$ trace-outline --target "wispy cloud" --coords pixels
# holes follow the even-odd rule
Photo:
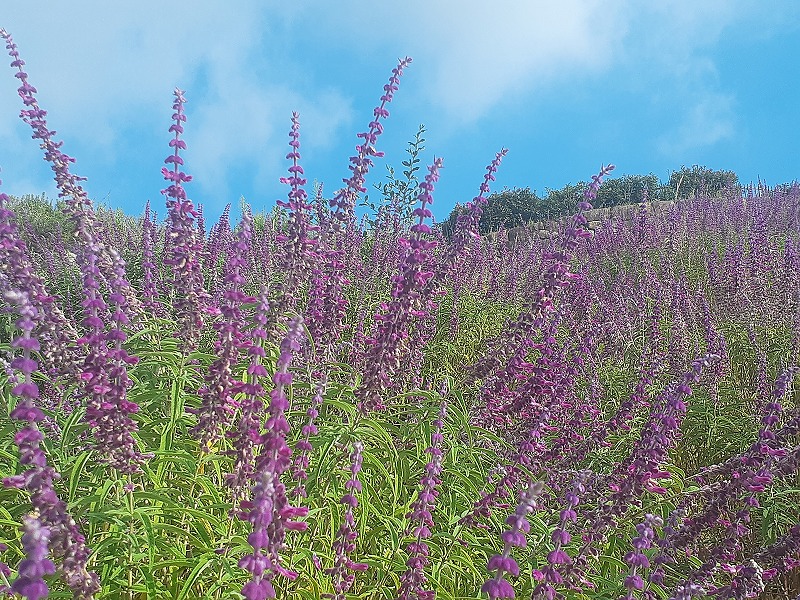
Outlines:
[[[303,144],[310,149],[328,145],[337,129],[351,117],[348,99],[332,89],[305,100],[294,90],[292,67],[283,56],[272,61],[270,49],[280,42],[284,19],[291,15],[277,3],[273,6],[255,1],[238,2],[235,10],[216,2],[198,0],[175,16],[157,0],[146,0],[127,7],[109,8],[107,3],[94,0],[75,4],[58,3],[48,8],[48,19],[40,19],[36,12],[20,5],[4,8],[3,24],[16,38],[43,106],[49,111],[49,122],[63,137],[79,139],[106,165],[122,161],[129,150],[122,136],[132,129],[155,129],[151,135],[163,134],[165,155],[171,93],[176,86],[188,88],[190,125],[186,133],[192,145],[190,162],[204,175],[196,180],[207,190],[227,199],[243,191],[233,177],[259,178],[264,175],[261,165],[265,157],[274,166],[285,145],[291,111],[300,109],[305,124]],[[9,71],[0,80],[0,114],[7,115],[0,127],[0,138],[8,155],[37,153],[24,128],[10,117],[20,109],[15,90],[17,82]],[[75,154],[75,144],[66,143],[65,152]]]
[[[658,142],[659,150],[671,159],[680,162],[682,158],[694,151],[731,139],[735,136],[735,123],[734,98],[730,95],[707,93],[703,97],[695,98],[685,107],[681,107],[677,112],[679,121],[673,130],[661,136]]]

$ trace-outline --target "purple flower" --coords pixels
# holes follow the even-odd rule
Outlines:
[[[294,455],[292,463],[292,478],[298,483],[291,493],[291,497],[306,497],[305,482],[308,476],[307,471],[310,461],[310,453],[313,449],[309,439],[318,433],[316,420],[319,415],[319,409],[323,402],[327,381],[327,377],[324,373],[320,373],[314,396],[306,413],[307,420],[301,431],[302,438],[297,443],[297,451]]]
[[[544,488],[543,482],[531,481],[527,489],[522,492],[514,514],[508,517],[506,521],[510,528],[504,532],[504,548],[502,554],[495,555],[490,558],[487,567],[490,572],[494,572],[494,578],[489,580],[482,586],[481,591],[488,594],[490,600],[515,598],[513,587],[504,579],[506,572],[515,576],[519,575],[519,568],[516,562],[510,555],[512,548],[524,544],[524,533],[529,532],[530,526],[527,520],[527,515],[533,512],[537,506],[537,498]]]
[[[241,385],[234,375],[240,351],[248,348],[249,344],[244,335],[244,319],[241,309],[243,303],[253,300],[242,291],[245,280],[244,275],[252,232],[252,223],[250,215],[244,211],[236,240],[230,249],[226,263],[225,284],[226,288],[220,308],[221,318],[214,323],[217,334],[215,349],[217,358],[213,361],[205,378],[206,385],[198,391],[202,402],[200,409],[195,412],[198,416],[198,424],[191,430],[193,434],[199,436],[200,445],[203,451],[209,451],[210,445],[226,430],[235,411],[234,396],[240,391]]]
[[[85,570],[89,551],[75,522],[69,514],[65,503],[59,499],[53,487],[53,481],[61,476],[49,463],[40,445],[44,437],[37,425],[44,417],[44,413],[35,405],[40,393],[38,387],[32,380],[32,375],[38,368],[36,361],[31,358],[31,352],[39,349],[38,340],[31,335],[36,314],[36,310],[25,291],[11,290],[4,293],[5,300],[16,306],[16,312],[20,315],[16,325],[21,332],[12,342],[12,347],[22,349],[22,355],[12,362],[13,368],[20,370],[19,383],[11,390],[20,400],[10,414],[11,420],[26,421],[26,425],[15,434],[14,441],[19,449],[20,463],[26,470],[18,475],[5,478],[2,485],[26,490],[30,495],[31,504],[40,524],[48,529],[51,554],[60,560],[59,571],[78,599],[90,599],[100,589],[96,575]],[[30,587],[31,593],[42,587],[34,582]]]
[[[73,325],[55,302],[55,298],[48,294],[43,283],[30,259],[27,247],[15,223],[14,214],[8,207],[9,197],[5,194],[0,192],[0,272],[3,291],[11,289],[27,291],[30,301],[36,309],[35,324],[36,339],[43,341],[41,350],[46,366],[45,370],[53,374],[77,373],[78,368],[78,360],[75,341],[78,335]]]
[[[333,600],[346,600],[346,594],[353,585],[355,578],[355,573],[367,570],[368,566],[364,563],[356,563],[349,556],[355,551],[358,534],[354,516],[354,509],[359,505],[355,494],[362,489],[358,476],[362,466],[364,445],[361,441],[355,441],[350,458],[350,478],[345,485],[345,493],[340,501],[345,507],[343,521],[337,532],[333,547],[335,556],[333,567],[325,569],[325,573],[331,575],[335,593],[322,595]]]
[[[466,205],[466,211],[458,215],[451,243],[448,246],[437,270],[436,275],[437,280],[442,281],[453,274],[453,270],[461,259],[462,260],[472,240],[479,236],[479,225],[480,219],[487,202],[487,195],[490,191],[489,182],[495,180],[495,174],[508,151],[504,148],[496,154],[493,161],[487,166],[483,181],[480,186],[479,195]]]
[[[50,533],[48,527],[44,526],[37,517],[28,516],[23,518],[23,525],[24,533],[22,537],[22,544],[26,557],[20,564],[18,568],[18,576],[11,586],[11,590],[30,600],[37,600],[48,596],[49,590],[42,576],[55,574],[55,566],[52,561],[47,558]]]
[[[433,422],[434,428],[430,446],[426,451],[431,458],[426,467],[425,474],[421,481],[421,489],[417,498],[411,505],[411,511],[406,517],[411,519],[413,525],[411,532],[416,539],[406,547],[409,557],[406,563],[407,568],[400,579],[401,585],[396,596],[397,600],[417,600],[433,596],[434,592],[424,589],[427,579],[424,570],[428,563],[429,548],[423,540],[429,538],[434,524],[432,515],[439,492],[437,488],[441,483],[441,473],[443,468],[442,433],[447,412],[447,403],[443,399],[437,419]]]
[[[280,178],[281,183],[289,185],[288,201],[277,201],[278,205],[289,210],[288,221],[284,232],[275,237],[280,246],[278,266],[285,277],[277,283],[272,299],[272,321],[281,320],[286,312],[294,309],[300,297],[300,292],[311,277],[313,265],[317,257],[316,250],[317,241],[311,234],[320,228],[311,224],[310,217],[311,204],[307,203],[307,194],[303,187],[306,183],[300,163],[300,150],[299,114],[292,113],[292,127],[290,133],[290,151],[285,157],[291,161],[289,176]]]
[[[357,156],[350,157],[352,177],[343,180],[345,187],[338,192],[330,202],[330,207],[335,208],[334,217],[341,223],[349,223],[353,218],[353,212],[358,195],[367,191],[364,185],[365,176],[373,165],[372,157],[382,157],[383,153],[376,150],[375,145],[379,136],[383,131],[383,126],[379,120],[387,118],[389,113],[385,106],[392,101],[393,97],[399,86],[399,81],[404,69],[412,62],[412,58],[407,57],[399,61],[394,69],[388,83],[384,87],[384,94],[380,98],[381,104],[373,110],[374,118],[369,124],[369,130],[364,133],[359,133],[358,137],[363,139],[363,143],[356,146]]]
[[[357,146],[357,156],[350,158],[352,176],[344,181],[346,186],[329,202],[334,212],[329,212],[321,220],[324,225],[320,230],[319,247],[320,260],[315,261],[312,271],[308,306],[306,313],[309,330],[323,360],[333,359],[336,346],[341,337],[347,302],[343,294],[343,288],[350,282],[344,271],[343,259],[344,255],[343,241],[336,234],[346,225],[353,224],[354,210],[358,194],[365,190],[364,180],[372,163],[371,156],[383,156],[374,147],[383,128],[379,121],[390,115],[385,105],[392,101],[404,68],[410,64],[411,58],[404,58],[395,68],[381,98],[381,103],[374,111],[374,117],[367,132],[357,135],[365,141]]]
[[[184,130],[183,125],[186,121],[183,106],[186,101],[181,90],[177,89],[173,92],[175,96],[173,122],[168,131],[175,134],[169,145],[174,151],[165,160],[166,167],[162,167],[162,175],[170,184],[161,192],[165,197],[168,210],[168,241],[167,248],[169,255],[163,262],[173,267],[173,305],[180,327],[178,334],[187,353],[196,348],[203,326],[203,314],[208,303],[208,295],[205,290],[202,270],[199,260],[202,254],[202,242],[194,225],[197,213],[192,202],[187,197],[183,184],[190,182],[192,178],[181,170],[183,160],[180,155],[180,150],[186,149],[186,144],[180,137]]]
[[[286,532],[290,530],[305,530],[306,522],[293,520],[307,515],[307,509],[290,506],[281,476],[290,466],[291,451],[285,441],[290,428],[285,413],[289,406],[285,389],[293,380],[288,370],[294,354],[300,349],[299,340],[303,331],[302,318],[298,317],[289,322],[289,330],[281,343],[280,354],[273,379],[275,386],[270,395],[271,401],[264,434],[259,437],[260,452],[256,460],[251,500],[242,502],[241,518],[251,522],[252,530],[247,539],[254,552],[240,559],[239,566],[252,573],[252,579],[243,588],[242,592],[248,600],[259,600],[276,597],[272,582],[276,575],[281,575],[294,579],[297,575],[281,566],[279,553],[284,549]]]
[[[375,335],[367,339],[368,346],[365,355],[365,369],[361,386],[355,391],[359,401],[359,410],[363,413],[383,408],[382,395],[390,386],[401,365],[401,357],[409,352],[410,340],[409,331],[416,320],[427,315],[431,305],[429,281],[433,276],[431,254],[437,243],[426,239],[432,231],[424,222],[432,213],[427,207],[432,201],[432,194],[442,163],[441,159],[435,159],[420,187],[419,199],[420,205],[413,213],[419,220],[411,229],[411,238],[400,238],[399,243],[403,251],[398,274],[393,277],[392,301],[381,304],[381,310],[375,317],[377,328]]]

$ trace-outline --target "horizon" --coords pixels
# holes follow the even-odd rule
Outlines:
[[[376,147],[387,156],[377,160],[366,182],[371,201],[379,199],[373,184],[386,181],[387,164],[400,173],[408,144],[421,122],[427,129],[420,173],[437,157],[445,159],[432,208],[438,222],[476,195],[486,167],[502,147],[509,149],[490,191],[526,187],[539,194],[590,178],[602,164],[617,164],[614,176],[654,174],[664,183],[672,171],[695,165],[735,172],[743,185],[760,180],[771,186],[798,180],[800,162],[794,143],[800,120],[793,101],[800,89],[800,65],[791,59],[800,53],[800,5],[778,1],[767,11],[757,2],[670,2],[648,7],[634,3],[569,2],[558,6],[505,0],[494,13],[484,13],[482,3],[441,1],[430,6],[416,0],[396,15],[389,6],[347,1],[337,9],[317,1],[297,4],[242,2],[234,12],[210,2],[199,2],[175,22],[157,19],[159,5],[151,0],[111,12],[95,1],[51,7],[47,21],[17,5],[6,9],[2,24],[15,40],[48,121],[66,153],[77,159],[72,172],[89,178],[84,187],[95,202],[139,217],[148,199],[160,215],[164,214],[162,166],[167,154],[173,88],[186,90],[185,170],[194,177],[187,187],[188,198],[203,206],[208,224],[214,222],[228,203],[236,215],[241,197],[257,212],[267,212],[289,191],[278,179],[286,175],[291,111],[300,112],[300,153],[310,195],[313,181],[321,181],[329,198],[349,174],[348,161],[399,57],[411,55]],[[21,107],[9,58],[0,80],[1,191],[18,196],[26,194],[57,196],[52,174],[28,128],[18,117]]]

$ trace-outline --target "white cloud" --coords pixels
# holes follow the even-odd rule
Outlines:
[[[680,116],[678,125],[671,131],[661,137],[658,141],[659,150],[671,159],[679,160],[691,151],[704,148],[733,138],[735,134],[735,125],[734,98],[729,95],[708,93],[699,98],[693,98],[691,102],[677,111]]]
[[[163,136],[165,157],[173,88],[187,88],[189,121],[186,136],[192,146],[188,160],[197,167],[195,181],[227,199],[241,191],[229,173],[242,164],[259,165],[269,147],[279,159],[286,144],[291,110],[300,108],[307,113],[302,119],[314,127],[302,141],[311,148],[327,146],[338,128],[349,118],[349,103],[335,89],[316,96],[312,105],[291,89],[298,83],[290,65],[271,59],[269,49],[281,41],[281,29],[293,11],[276,2],[241,1],[233,9],[229,4],[199,0],[184,8],[168,7],[156,0],[145,0],[123,7],[94,0],[77,3],[56,3],[49,7],[47,20],[26,6],[6,7],[1,25],[14,35],[43,108],[47,109],[49,125],[58,131],[57,139],[66,138],[65,152],[75,155],[71,138],[92,149],[92,160],[110,163],[123,160],[128,149],[122,136],[132,129],[147,136]],[[0,72],[0,139],[6,156],[20,152],[30,157],[40,154],[21,122],[13,118],[21,108],[12,71]],[[199,81],[206,90],[192,89]],[[256,75],[267,71],[269,79]],[[79,161],[75,173],[82,174]],[[18,169],[23,165],[8,161]]]

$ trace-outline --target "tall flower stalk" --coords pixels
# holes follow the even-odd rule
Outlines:
[[[184,105],[186,101],[182,90],[175,88],[174,95],[172,122],[168,132],[175,134],[168,144],[174,150],[165,160],[166,166],[160,171],[169,184],[161,193],[165,196],[168,212],[167,247],[168,255],[164,262],[173,268],[172,303],[179,325],[178,336],[186,353],[196,349],[204,324],[203,315],[210,299],[204,287],[204,281],[200,261],[204,249],[194,223],[198,214],[192,202],[187,196],[184,185],[193,179],[181,169],[185,162],[179,153],[187,147],[182,137],[186,120]]]
[[[411,227],[411,237],[398,240],[404,251],[398,272],[393,278],[392,301],[381,304],[381,310],[375,317],[377,328],[375,335],[367,339],[366,359],[362,385],[355,391],[359,401],[359,409],[364,413],[384,408],[382,396],[391,385],[392,379],[402,366],[401,358],[409,352],[409,331],[416,320],[426,315],[431,308],[430,298],[426,293],[428,281],[433,277],[431,254],[437,243],[429,239],[432,230],[424,221],[433,215],[428,207],[433,201],[434,184],[438,180],[442,159],[435,159],[424,181],[419,185],[420,191],[418,198],[420,205],[413,213],[419,221]]]
[[[293,382],[289,367],[293,358],[300,348],[299,341],[303,331],[303,318],[297,317],[291,321],[286,335],[281,343],[280,354],[273,380],[275,386],[270,395],[271,399],[268,417],[264,426],[265,431],[260,437],[260,452],[257,458],[250,500],[242,502],[242,518],[251,523],[252,530],[248,537],[248,542],[254,551],[240,559],[239,566],[251,572],[252,578],[241,590],[247,600],[263,600],[277,597],[272,581],[278,574],[293,579],[298,575],[282,566],[280,552],[284,549],[286,532],[292,530],[304,530],[307,526],[306,522],[294,520],[307,515],[307,509],[290,506],[281,476],[291,466],[291,452],[285,440],[290,428],[285,413],[289,406],[286,389]]]

